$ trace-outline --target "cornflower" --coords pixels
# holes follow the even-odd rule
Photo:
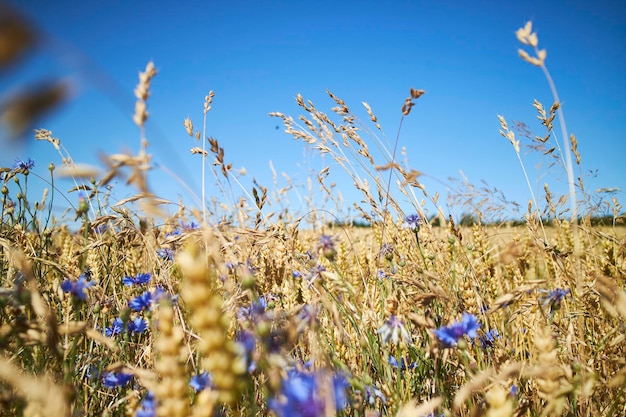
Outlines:
[[[434,331],[441,344],[445,347],[454,347],[463,336],[466,335],[471,338],[475,338],[477,335],[477,331],[480,327],[480,324],[477,319],[473,314],[463,313],[461,321],[448,326],[443,326]]]
[[[319,278],[323,276],[322,273],[326,271],[326,269],[323,265],[319,264],[310,269],[308,273],[308,274],[303,278],[309,282],[309,285],[311,285]]]
[[[539,298],[543,306],[548,306],[552,309],[557,311],[560,306],[561,302],[565,297],[571,293],[571,289],[564,289],[558,288]]]
[[[134,311],[140,312],[144,310],[149,309],[163,297],[167,296],[166,291],[161,287],[156,287],[152,292],[146,291],[139,295],[129,301],[129,307]],[[173,301],[176,297],[172,297]]]
[[[128,324],[128,330],[133,333],[142,333],[148,328],[148,324],[147,323],[144,319],[140,317],[136,317],[135,319],[131,320]]]
[[[127,286],[140,285],[145,284],[150,281],[151,277],[151,273],[144,273],[142,274],[138,274],[137,276],[133,277],[127,276],[122,279],[122,283]]]
[[[367,385],[364,387],[365,393],[365,400],[370,406],[374,406],[377,398],[380,399],[383,404],[387,404],[387,399],[383,392],[380,389],[373,385]]]
[[[480,336],[478,340],[481,348],[484,349],[489,348],[493,348],[495,344],[495,340],[500,338],[500,335],[497,329],[493,328],[495,329],[491,329],[488,333],[487,331],[484,336]]]
[[[87,277],[86,274],[81,274],[77,280],[75,281],[67,279],[61,283],[61,289],[66,293],[70,293],[79,300],[83,301],[86,299],[86,295],[85,290],[95,285],[94,281],[87,281]]]
[[[170,248],[161,248],[157,250],[157,256],[162,259],[170,261],[173,261],[175,255],[174,251]]]
[[[116,336],[122,332],[124,328],[124,324],[122,319],[118,317],[116,318],[115,318],[111,326],[105,328],[105,336],[110,337]]]
[[[21,160],[17,158],[12,168],[14,172],[15,171],[18,172],[25,173],[33,168],[34,168],[35,164],[33,159],[29,158],[25,161]]]
[[[320,381],[325,381],[324,374],[303,372],[295,370],[288,373],[287,379],[283,382],[280,395],[276,398],[270,399],[268,403],[270,410],[274,411],[278,417],[310,417],[326,415],[326,404],[325,399],[320,392]],[[335,408],[342,411],[347,405],[346,388],[348,384],[345,378],[340,375],[333,375],[332,380],[332,385],[335,402]]]
[[[414,232],[418,232],[421,224],[422,224],[422,220],[420,216],[417,214],[409,214],[405,219],[403,226],[408,229]]]
[[[330,261],[334,260],[337,253],[336,249],[334,247],[334,238],[329,235],[324,234],[320,236],[318,247],[322,250],[323,256]]]
[[[267,300],[265,296],[261,296],[256,300],[251,303],[249,307],[240,307],[236,314],[237,318],[248,321],[252,323],[255,323],[263,319],[268,305]]]
[[[394,255],[393,251],[393,247],[392,245],[388,243],[384,243],[381,247],[379,252],[380,256],[385,258],[388,261],[392,261]]]
[[[155,398],[153,392],[149,391],[144,398],[140,404],[139,408],[135,411],[135,417],[155,417],[156,415]]]
[[[110,388],[120,387],[125,385],[133,379],[133,375],[122,372],[114,373],[116,372],[106,372],[102,374],[102,379],[105,387]]]
[[[192,377],[189,384],[194,390],[196,393],[203,390],[212,385],[211,377],[207,371],[205,371]]]
[[[391,354],[388,358],[388,363],[393,367],[399,369],[403,371],[407,369],[412,369],[416,367],[418,362],[414,362],[410,363],[407,367],[407,362],[404,358],[400,358],[400,362],[392,355]]]
[[[404,342],[408,343],[411,342],[411,338],[404,324],[403,320],[399,319],[396,315],[391,315],[387,321],[376,332],[381,335],[382,343],[385,344],[392,342],[396,345],[400,343],[401,337]]]

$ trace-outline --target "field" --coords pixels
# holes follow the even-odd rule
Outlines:
[[[257,183],[235,207],[182,207],[172,216],[163,216],[163,201],[150,192],[148,140],[143,134],[150,83],[156,72],[151,62],[139,77],[135,118],[142,135],[138,155],[117,154],[108,157],[109,174],[98,180],[90,179],[89,171],[77,165],[51,131],[37,130],[37,138],[58,152],[65,166],[50,168],[52,189],[36,202],[28,192],[34,161],[26,160],[2,169],[0,260],[0,416],[399,416],[622,416],[626,414],[626,235],[620,203],[614,199],[602,203],[613,215],[595,213],[581,183],[574,182],[573,167],[579,160],[574,135],[559,142],[551,126],[561,110],[558,101],[547,110],[539,103],[534,104],[545,131],[535,142],[554,141],[558,150],[545,155],[557,160],[572,182],[569,195],[552,195],[547,185],[545,203],[531,202],[522,222],[498,223],[484,220],[496,207],[480,206],[458,223],[441,209],[435,217],[425,218],[423,201],[439,204],[420,184],[418,172],[399,165],[393,150],[386,161],[374,161],[356,118],[344,102],[329,92],[336,105],[329,116],[298,95],[298,103],[306,114],[297,120],[276,112],[290,135],[335,159],[354,179],[363,196],[358,225],[335,218],[325,207],[336,203],[323,171],[310,180],[326,193],[305,215],[268,212],[269,199],[282,196]],[[192,149],[202,163],[203,192],[206,169],[217,189],[236,178],[217,139]],[[81,195],[76,206],[67,200],[72,217],[60,219],[51,213],[55,173],[73,176]],[[530,24],[516,32],[520,42],[535,49],[536,55],[520,54],[527,63],[544,68],[544,58]],[[133,198],[110,205],[111,179],[123,175],[138,192]],[[515,130],[501,117],[502,132],[524,167]],[[410,117],[411,108],[424,92],[412,88],[402,107],[403,117]],[[401,207],[397,194],[414,202],[411,213]],[[188,118],[183,123],[190,137],[201,136]],[[206,96],[204,116],[212,105],[213,94]],[[355,172],[354,165],[368,172],[367,180]],[[366,104],[371,123],[378,121]]]

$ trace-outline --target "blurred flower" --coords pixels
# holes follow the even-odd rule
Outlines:
[[[479,343],[481,348],[484,349],[489,348],[493,348],[495,344],[495,340],[500,338],[501,337],[497,329],[494,328],[489,331],[485,333],[485,335],[479,337],[478,340]]]
[[[322,251],[324,257],[331,261],[333,261],[337,253],[336,249],[334,247],[334,239],[331,235],[322,234],[320,238],[318,246]]]
[[[475,338],[477,335],[477,331],[480,326],[480,324],[474,314],[464,313],[460,322],[456,322],[449,326],[443,326],[434,331],[441,344],[445,347],[452,347],[456,345],[461,338],[465,335],[471,338]]]
[[[406,217],[403,226],[408,229],[413,231],[416,232],[418,231],[422,222],[422,221],[421,217],[417,214],[411,214]]]
[[[124,327],[124,324],[121,318],[117,317],[118,318],[115,318],[111,326],[105,328],[105,335],[108,337],[112,337],[122,332]]]
[[[128,374],[121,372],[117,373],[113,372],[106,372],[102,374],[103,383],[105,387],[110,388],[120,387],[125,385],[133,379],[133,374]]]
[[[146,291],[139,295],[135,297],[129,301],[129,307],[134,311],[140,312],[145,309],[149,309],[151,305],[152,301],[152,296],[150,291]]]
[[[254,353],[256,345],[256,339],[254,334],[249,331],[245,330],[238,333],[236,337],[237,342],[241,348],[241,353],[243,357],[245,357],[246,364],[246,368],[249,374],[256,370],[256,362],[254,359]]]
[[[390,243],[386,243],[381,246],[380,252],[379,250],[379,255],[384,258],[388,261],[392,261],[394,256],[393,247]]]
[[[16,159],[14,164],[12,168],[14,172],[15,171],[23,172],[26,171],[33,169],[35,165],[34,160],[30,158],[29,158],[25,161],[18,159]]]
[[[571,289],[562,289],[558,288],[550,292],[547,295],[540,297],[540,301],[544,307],[548,306],[552,309],[557,310],[560,306],[561,302],[565,297],[571,293]]]
[[[303,279],[307,280],[310,286],[311,285],[319,278],[322,277],[322,273],[326,271],[326,269],[323,265],[319,264],[310,269],[306,276],[303,277]]]
[[[398,360],[392,355],[391,354],[388,358],[388,362],[392,367],[397,368],[403,371],[407,369],[412,369],[416,367],[418,362],[414,362],[410,363],[407,367],[407,362],[404,358],[400,358],[400,359],[399,363]]]
[[[270,399],[268,403],[270,410],[274,411],[278,417],[312,417],[326,415],[326,397],[322,394],[324,387],[319,386],[327,379],[324,374],[295,371],[289,372],[287,379],[283,382],[281,392],[278,397]],[[332,377],[332,386],[336,410],[343,410],[347,405],[346,388],[348,384],[345,378],[339,374]]]
[[[317,314],[319,310],[318,308],[310,305],[306,303],[300,310],[295,317],[297,325],[297,333],[300,334],[307,328],[311,328],[315,322]]]
[[[168,260],[169,261],[173,261],[175,255],[174,251],[170,248],[161,248],[157,250],[157,256],[162,259]]]
[[[267,305],[267,301],[265,296],[261,296],[256,300],[251,303],[249,307],[241,307],[238,309],[236,314],[237,318],[249,321],[249,322],[256,323],[262,319],[266,311]]]
[[[155,288],[152,292],[146,291],[130,300],[128,306],[134,311],[140,312],[151,308],[153,304],[157,303],[162,297],[167,297],[169,296],[163,288],[159,286]],[[177,296],[170,297],[172,301],[176,301]]]
[[[140,404],[139,408],[135,411],[135,417],[156,417],[156,413],[155,400],[154,394],[150,391],[149,391],[144,398]]]
[[[140,285],[145,284],[150,281],[151,277],[151,273],[144,273],[142,274],[138,274],[137,276],[133,277],[127,276],[122,279],[122,283],[127,286]]]
[[[387,404],[387,399],[383,392],[374,385],[365,385],[365,400],[370,406],[374,406],[378,397],[383,404]]]
[[[85,289],[86,289],[95,285],[94,281],[87,281],[87,277],[86,274],[81,274],[78,279],[75,281],[67,279],[61,283],[61,289],[66,293],[70,293],[74,296],[80,300],[85,300],[86,296]]]
[[[145,331],[148,327],[147,323],[144,319],[140,317],[136,317],[135,319],[131,320],[128,324],[128,329],[130,332],[137,333],[141,333]]]
[[[391,342],[396,345],[399,344],[401,337],[404,342],[408,343],[411,342],[411,338],[404,324],[404,322],[394,315],[391,315],[389,319],[377,330],[377,333],[381,335],[382,343],[385,344]]]
[[[209,373],[205,371],[192,377],[189,385],[193,388],[196,393],[206,388],[211,386],[212,382]]]

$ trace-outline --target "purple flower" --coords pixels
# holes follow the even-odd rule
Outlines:
[[[557,310],[560,306],[561,302],[565,297],[571,293],[571,289],[564,289],[558,288],[550,292],[547,295],[540,297],[540,301],[544,307],[549,305],[551,309]]]
[[[380,389],[373,385],[365,385],[365,400],[370,406],[374,406],[377,398],[380,399],[383,404],[387,404],[387,399],[383,392]]]
[[[324,257],[331,261],[334,260],[337,253],[336,249],[334,247],[334,238],[329,235],[323,234],[320,238],[318,246],[322,251]]]
[[[319,264],[310,269],[306,276],[302,277],[309,282],[309,285],[312,285],[318,278],[322,277],[322,273],[326,271],[326,269],[323,265]]]
[[[107,372],[102,374],[103,383],[105,387],[110,388],[120,387],[125,385],[133,379],[133,374],[128,374],[121,372],[117,373],[113,372]]]
[[[170,261],[173,261],[175,255],[174,251],[170,248],[161,248],[157,250],[157,256],[162,259]]]
[[[122,279],[122,283],[127,286],[140,285],[144,284],[150,281],[151,277],[151,273],[144,273],[142,274],[138,274],[137,276],[133,277],[127,276]]]
[[[411,338],[405,326],[404,327],[404,322],[394,315],[391,315],[389,319],[377,330],[377,333],[381,335],[382,343],[385,344],[392,342],[396,345],[399,344],[401,339],[408,344],[411,340]]]
[[[86,299],[85,289],[91,287],[96,284],[91,281],[87,281],[87,278],[85,274],[81,274],[78,279],[75,281],[67,279],[61,283],[61,289],[66,293],[71,293],[75,297],[81,301]]]
[[[263,295],[257,299],[258,300],[253,301],[249,307],[240,307],[236,314],[237,318],[246,320],[255,323],[263,318],[268,304],[266,299]]]
[[[404,227],[405,227],[415,232],[419,230],[421,223],[422,225],[422,220],[420,216],[417,214],[411,214],[406,217],[404,223],[403,222]]]
[[[407,369],[412,369],[416,367],[418,362],[414,362],[410,363],[407,367],[407,362],[404,358],[400,358],[400,359],[399,363],[398,360],[392,355],[391,354],[388,358],[388,363],[393,367],[399,369],[403,371]]]
[[[112,337],[122,332],[124,327],[124,324],[121,318],[117,317],[119,318],[115,318],[111,326],[106,328],[105,329],[105,335],[108,337]]]
[[[15,171],[26,171],[30,170],[35,167],[34,166],[35,164],[33,159],[29,158],[25,161],[19,159],[19,158],[17,159],[16,159],[14,164],[12,168]]]
[[[270,399],[268,403],[269,408],[276,413],[277,417],[312,417],[325,415],[326,407],[325,398],[321,393],[324,387],[320,386],[326,381],[330,382],[324,373],[311,373],[294,370],[289,373],[287,379],[282,383],[281,395],[275,398]],[[335,406],[337,410],[341,410],[347,406],[346,388],[348,384],[344,377],[339,375],[332,376],[332,388],[335,400]]]
[[[482,349],[493,348],[495,345],[495,340],[500,338],[500,335],[497,329],[494,328],[487,332],[486,332],[484,336],[480,336],[478,339],[479,344]]]
[[[134,311],[140,312],[151,308],[152,304],[156,303],[163,297],[169,296],[162,287],[156,287],[152,292],[148,291],[144,291],[143,293],[130,300],[128,306]],[[177,297],[171,297],[174,302]]]
[[[392,261],[394,256],[394,249],[392,245],[388,243],[384,243],[381,247],[379,253],[379,255],[388,261]]]
[[[144,319],[140,317],[136,317],[135,319],[131,320],[128,324],[128,329],[130,332],[137,333],[141,333],[145,331],[148,327],[147,323]]]
[[[210,387],[212,383],[210,375],[205,370],[205,372],[193,376],[190,381],[189,385],[193,388],[195,392],[198,392],[205,389],[205,388]]]
[[[138,409],[136,410],[135,417],[156,417],[156,413],[155,400],[154,394],[150,391],[149,391],[144,398],[141,403]]]
[[[237,334],[236,340],[241,349],[246,361],[246,367],[249,373],[253,373],[256,369],[256,362],[253,355],[256,345],[256,339],[253,333],[249,331],[245,330]]]
[[[463,336],[466,335],[471,338],[475,338],[477,335],[477,331],[480,327],[480,324],[474,314],[464,313],[461,321],[448,326],[443,326],[434,331],[441,344],[445,347],[454,347]]]
[[[146,291],[141,294],[137,296],[129,301],[129,307],[134,311],[140,312],[146,309],[150,308],[152,301],[152,296],[150,291]]]

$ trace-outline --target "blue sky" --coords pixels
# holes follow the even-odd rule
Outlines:
[[[137,73],[152,59],[159,72],[152,85],[147,132],[155,162],[172,170],[200,195],[200,161],[188,152],[197,143],[187,136],[181,123],[188,116],[201,128],[204,96],[212,89],[216,94],[208,118],[207,135],[217,138],[235,168],[246,167],[248,176],[273,190],[270,160],[278,173],[284,172],[298,183],[305,184],[309,169],[319,170],[332,161],[313,156],[284,133],[280,121],[267,115],[275,110],[296,117],[303,112],[293,100],[298,92],[322,110],[329,113],[334,104],[325,94],[326,88],[342,98],[357,115],[368,121],[360,102],[368,102],[378,117],[389,141],[393,142],[401,117],[400,108],[411,87],[427,90],[403,124],[399,145],[406,147],[408,165],[426,175],[421,178],[430,194],[445,194],[455,186],[449,179],[465,177],[479,186],[482,179],[525,207],[530,194],[511,144],[499,134],[498,113],[510,121],[525,121],[538,136],[544,134],[531,103],[535,98],[549,108],[553,100],[542,71],[518,58],[515,31],[531,19],[539,37],[539,46],[548,50],[547,65],[558,88],[569,131],[578,138],[587,191],[616,187],[623,190],[616,195],[623,202],[626,179],[623,159],[626,154],[626,6],[620,1],[439,2],[399,1],[390,2],[208,1],[171,2],[139,1],[55,1],[31,0],[17,6],[53,39],[22,63],[20,75],[4,76],[3,87],[51,75],[72,76],[76,95],[69,104],[40,123],[62,141],[76,162],[100,163],[97,155],[138,149],[139,133],[132,120]],[[533,188],[541,200],[544,181],[558,194],[565,191],[565,173],[555,168],[545,177],[546,167],[537,168],[538,158],[521,151]],[[33,157],[42,176],[49,161],[61,165],[58,157],[47,144],[32,142],[4,153],[2,164],[10,164],[15,157]],[[193,201],[187,192],[168,176],[157,170],[150,174],[152,190],[166,198]],[[331,164],[331,174],[347,202],[362,199],[338,166]],[[207,193],[220,197],[210,178]],[[120,189],[120,200],[133,192]],[[295,208],[299,204],[295,195],[290,199]],[[449,211],[444,199],[440,206]]]

